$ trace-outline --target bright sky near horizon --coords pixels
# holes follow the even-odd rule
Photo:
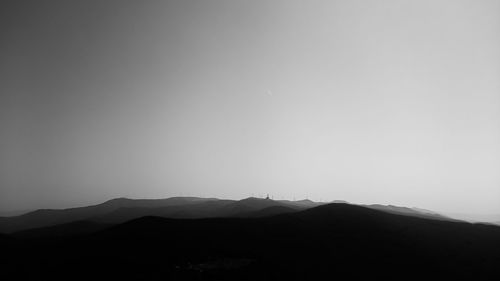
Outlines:
[[[182,195],[233,198],[270,194],[276,198],[326,200],[341,199],[356,203],[380,203],[464,213],[500,213],[500,1],[477,0],[369,1],[238,1],[231,0],[175,1],[3,1],[0,5],[0,201],[0,211],[77,206],[101,202],[114,197],[159,198]]]

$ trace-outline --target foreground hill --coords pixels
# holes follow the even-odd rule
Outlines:
[[[335,279],[410,280],[449,280],[465,278],[469,280],[497,280],[497,267],[500,260],[500,227],[429,219],[393,214],[360,206],[344,204],[328,204],[321,206],[279,215],[254,218],[169,219],[157,217],[144,217],[82,236],[57,239],[48,237],[34,238],[18,238],[10,245],[14,248],[4,254],[10,257],[8,264],[12,280],[78,280],[110,279],[115,280],[317,280],[321,278]]]
[[[76,221],[63,224],[39,228],[24,230],[15,233],[11,235],[18,238],[46,238],[44,237],[53,238],[57,238],[71,236],[82,236],[88,234],[94,233],[107,228],[111,226],[110,224],[98,223],[90,221]]]

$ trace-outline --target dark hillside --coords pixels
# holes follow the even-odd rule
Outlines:
[[[497,267],[500,261],[500,227],[495,226],[443,221],[397,215],[349,204],[329,204],[302,211],[259,218],[167,219],[156,217],[143,217],[82,237],[55,240],[45,239],[26,239],[13,255],[18,257],[17,267],[40,273],[38,280],[85,280],[100,278],[118,280],[317,280],[321,278],[337,279],[408,280],[449,280],[465,278],[471,280],[497,280]],[[18,270],[19,274],[24,274],[28,271]]]

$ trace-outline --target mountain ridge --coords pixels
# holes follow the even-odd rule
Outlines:
[[[401,280],[402,275],[407,280],[466,278],[470,280],[493,280],[500,254],[500,227],[496,226],[439,220],[391,213],[359,205],[340,203],[332,203],[291,212],[255,217],[228,217],[177,219],[152,216],[144,216],[102,229],[75,235],[71,228],[75,223],[49,229],[63,229],[62,235],[56,230],[51,236],[42,230],[27,235],[29,231],[6,236],[0,235],[0,242],[10,240],[3,256],[16,280],[29,279],[29,271],[42,275],[36,280],[67,280],[69,275],[74,280],[88,280],[97,274],[105,279],[134,280],[143,279],[162,280],[300,280],[324,278],[333,274],[338,278]]]
[[[317,202],[307,199],[294,201],[286,200],[278,200],[250,197],[239,200],[193,197],[174,197],[159,199],[133,199],[121,197],[109,200],[99,204],[82,207],[59,209],[40,209],[18,216],[0,218],[0,233],[11,233],[24,230],[40,228],[84,220],[100,223],[108,223],[117,224],[143,216],[158,216],[174,218],[207,218],[216,217],[251,216],[266,208],[275,207],[283,207],[280,211],[289,212],[285,208],[297,210],[302,210],[327,204],[323,202]],[[422,211],[405,207],[389,206],[376,204],[365,206],[392,213],[446,220],[452,220],[435,212],[426,210]],[[335,200],[334,204],[350,204],[344,201]],[[274,212],[280,213],[276,208]]]

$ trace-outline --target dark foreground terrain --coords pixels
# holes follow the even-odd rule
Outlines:
[[[317,207],[274,215],[247,217],[193,219],[172,219],[147,216],[116,225],[83,221],[5,235],[0,236],[2,280],[347,280],[500,280],[500,227],[400,215],[349,204],[325,204]]]

